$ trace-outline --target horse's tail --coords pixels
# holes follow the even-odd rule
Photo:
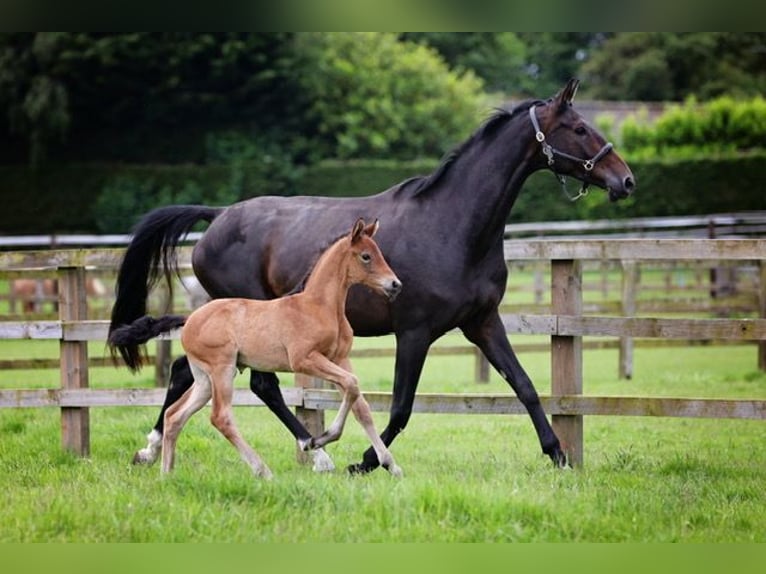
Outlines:
[[[140,318],[129,324],[121,325],[110,330],[107,343],[113,348],[136,348],[135,360],[130,363],[126,362],[131,371],[137,371],[143,362],[143,357],[138,351],[138,346],[164,333],[171,331],[184,325],[187,317],[176,315],[166,315],[158,318],[154,318],[147,315]]]
[[[141,219],[133,231],[133,238],[128,246],[120,266],[115,290],[116,296],[111,316],[109,345],[113,356],[118,351],[130,369],[134,371],[139,370],[142,362],[138,344],[134,343],[111,343],[111,333],[118,327],[129,324],[146,314],[146,303],[150,289],[154,286],[161,276],[165,276],[169,289],[171,285],[171,275],[177,272],[176,249],[181,239],[200,221],[212,222],[224,209],[189,205],[179,205],[159,208],[150,212]]]

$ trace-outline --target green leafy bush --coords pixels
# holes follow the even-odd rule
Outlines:
[[[475,119],[482,102],[482,82],[470,71],[453,73],[435,51],[423,45],[398,41],[397,35],[388,33],[305,33],[297,36],[298,52],[306,58],[299,77],[311,106],[310,116],[314,118],[323,148],[321,156],[343,159],[354,158],[392,158],[437,157],[447,148],[466,137],[475,126]]]
[[[631,116],[623,122],[621,132],[623,145],[630,157],[672,156],[678,157],[763,148],[766,143],[766,100],[759,96],[749,100],[737,101],[729,97],[722,97],[703,104],[689,98],[683,105],[673,105],[652,125]]]

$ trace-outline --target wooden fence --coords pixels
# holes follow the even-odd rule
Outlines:
[[[590,397],[583,395],[583,337],[595,336],[750,342],[758,345],[760,368],[766,368],[766,239],[684,239],[560,240],[508,240],[505,245],[506,259],[513,261],[543,261],[550,265],[550,314],[504,314],[506,332],[549,336],[552,370],[551,395],[541,399],[575,465],[583,463],[583,417],[590,415],[704,417],[717,418],[766,419],[766,400],[735,400],[676,398]],[[108,322],[87,320],[85,293],[85,268],[114,268],[122,257],[122,249],[76,249],[0,253],[0,270],[56,269],[59,280],[59,320],[46,321],[8,321],[0,323],[0,339],[56,339],[60,345],[60,388],[51,389],[0,389],[0,407],[55,407],[61,409],[63,447],[86,457],[89,453],[89,407],[162,405],[164,389],[89,389],[87,342],[105,339]],[[759,270],[759,318],[735,319],[705,319],[583,315],[582,268],[587,261],[617,261],[629,268],[631,262],[656,261],[748,261]],[[418,394],[414,407],[414,412],[477,414],[523,414],[524,408],[514,396],[477,393],[473,394]],[[338,409],[338,393],[303,380],[296,388],[282,388],[287,404],[296,408],[314,431],[322,425],[324,409]],[[374,410],[389,410],[390,393],[364,393]],[[261,405],[249,390],[237,389],[234,400],[237,405]],[[190,249],[182,248],[179,260],[188,265]]]

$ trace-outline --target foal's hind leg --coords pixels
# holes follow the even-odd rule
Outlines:
[[[233,380],[236,374],[236,367],[232,364],[214,369],[212,373],[212,405],[211,422],[232,444],[239,452],[241,457],[250,467],[255,475],[270,479],[273,475],[271,471],[259,456],[242,437],[235,423],[232,412]]]
[[[195,376],[195,382],[187,392],[165,412],[164,431],[162,438],[162,460],[161,469],[164,474],[171,471],[174,465],[175,451],[178,436],[186,423],[192,415],[203,407],[211,397],[211,389],[210,380],[206,373],[200,369],[193,369]]]
[[[162,448],[162,441],[164,426],[164,419],[166,411],[175,403],[180,400],[184,393],[190,388],[194,381],[189,367],[188,358],[184,356],[174,361],[171,367],[170,379],[164,403],[154,427],[147,437],[147,446],[137,451],[132,460],[133,464],[144,464],[149,465],[154,463],[160,455]]]

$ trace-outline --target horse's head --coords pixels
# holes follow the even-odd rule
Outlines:
[[[379,226],[378,219],[367,226],[361,217],[355,223],[350,234],[350,246],[352,256],[349,269],[349,275],[353,283],[361,283],[387,296],[392,302],[401,290],[402,286],[401,282],[388,265],[373,237],[377,231]]]
[[[535,131],[536,145],[547,166],[558,176],[571,176],[583,182],[581,196],[590,184],[603,188],[608,192],[611,202],[630,196],[635,187],[635,179],[629,167],[600,133],[588,124],[581,115],[574,110],[572,103],[579,84],[578,80],[572,79],[558,94],[542,104],[532,106],[529,110],[529,117]]]

